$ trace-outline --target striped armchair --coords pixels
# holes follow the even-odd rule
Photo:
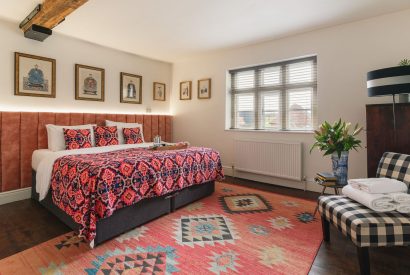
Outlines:
[[[346,236],[356,245],[361,274],[370,274],[369,255],[369,247],[398,246],[406,246],[410,245],[410,215],[400,213],[395,211],[382,213],[374,211],[344,196],[321,196],[318,201],[322,223],[323,237],[325,242],[330,242],[329,224],[333,225]],[[389,152],[385,152],[380,160],[376,177],[382,177],[393,178],[405,182],[409,187],[410,181],[410,155]]]

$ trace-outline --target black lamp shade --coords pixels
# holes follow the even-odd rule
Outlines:
[[[399,66],[387,68],[371,71],[367,73],[367,83],[368,95],[369,97],[378,96],[392,95],[397,94],[406,94],[410,93],[410,66]]]

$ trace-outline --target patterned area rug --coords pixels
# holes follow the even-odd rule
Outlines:
[[[91,250],[85,242],[71,233],[63,235],[0,261],[0,274],[171,274],[307,274],[321,243],[322,237],[320,223],[309,214],[314,210],[314,202],[219,182],[213,195],[126,233]]]

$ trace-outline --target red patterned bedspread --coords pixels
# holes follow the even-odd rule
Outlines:
[[[95,238],[97,221],[112,215],[115,210],[134,204],[143,199],[166,194],[193,185],[215,180],[221,180],[224,176],[220,157],[218,152],[209,148],[192,147],[182,150],[154,151],[138,148],[102,153],[64,156],[56,160],[53,167],[51,187],[53,202],[80,224],[80,235],[90,241]]]

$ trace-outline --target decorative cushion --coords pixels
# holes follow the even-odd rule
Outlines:
[[[63,128],[65,143],[65,149],[68,150],[78,149],[85,148],[91,148],[92,146],[91,135],[91,131],[88,129],[67,129]]]
[[[65,150],[66,147],[64,133],[63,129],[89,129],[91,133],[91,142],[92,146],[95,146],[94,142],[94,138],[92,129],[95,124],[78,125],[70,126],[63,126],[51,124],[47,124],[46,126],[48,141],[48,148],[52,151],[58,151]]]
[[[125,141],[123,133],[123,128],[133,128],[140,127],[140,133],[143,143],[144,141],[142,124],[138,123],[131,123],[119,122],[107,120],[105,122],[106,127],[107,126],[117,126],[118,131],[118,135],[119,143],[121,144],[125,144]]]
[[[319,198],[319,211],[323,218],[327,220],[334,225],[345,235],[351,239],[356,246],[361,247],[401,246],[405,246],[410,245],[410,214],[402,214],[396,211],[388,212],[376,212],[359,203],[344,196],[323,196]]]
[[[141,133],[141,129],[140,127],[137,127],[133,128],[123,128],[124,143],[127,144],[132,144],[143,143],[143,139]]]
[[[109,126],[111,127],[105,126],[106,127],[100,126],[95,126],[97,127],[93,127],[94,131],[95,139],[95,143],[97,147],[114,145],[118,145],[119,144],[118,139],[118,134],[117,127],[115,126]]]

